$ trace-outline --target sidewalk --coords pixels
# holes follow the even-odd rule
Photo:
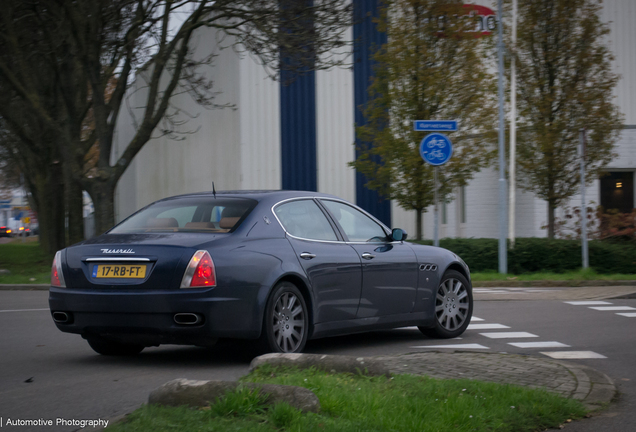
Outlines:
[[[429,352],[373,357],[383,362],[393,374],[404,374],[427,375],[431,377],[443,379],[474,379],[505,384],[511,384],[545,389],[565,397],[580,400],[589,410],[596,410],[612,400],[617,392],[612,380],[604,374],[586,366],[572,364],[544,358],[511,354],[466,352],[462,351]]]

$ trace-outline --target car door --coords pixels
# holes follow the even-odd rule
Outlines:
[[[320,202],[327,208],[346,238],[347,243],[357,252],[361,259],[363,277],[360,304],[358,309],[357,318],[363,318],[408,313],[412,311],[416,300],[418,277],[418,265],[417,258],[411,247],[404,243],[391,241],[386,230],[370,216],[359,209],[345,202],[321,198]]]
[[[274,213],[285,230],[288,238],[312,286],[314,297],[314,323],[350,320],[356,318],[362,287],[362,278],[361,261],[357,253],[348,245],[343,240],[318,204],[312,198],[282,202],[274,207]]]

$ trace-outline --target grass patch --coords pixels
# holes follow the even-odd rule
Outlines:
[[[8,275],[0,275],[0,284],[36,284],[49,283],[51,267],[53,257],[45,253],[36,241],[21,242],[21,239],[15,239],[10,243],[0,244],[0,268],[8,270],[12,273]]]
[[[546,272],[542,272],[528,273],[516,275],[512,274],[501,274],[497,272],[479,272],[471,273],[471,279],[474,281],[548,281],[571,281],[598,280],[636,280],[636,274],[599,274],[593,269],[589,268],[585,270],[581,269],[577,271],[570,271],[562,273]]]
[[[229,394],[212,406],[197,409],[144,406],[129,416],[126,422],[109,428],[113,432],[149,430],[163,431],[365,431],[535,431],[558,426],[569,419],[582,417],[587,412],[578,401],[563,398],[545,391],[469,380],[441,380],[409,375],[398,375],[391,379],[383,377],[369,377],[347,374],[331,374],[314,370],[276,369],[266,366],[244,377],[241,381],[294,385],[305,387],[313,391],[320,399],[322,410],[319,414],[304,414],[286,404],[267,407],[252,393],[241,390]]]

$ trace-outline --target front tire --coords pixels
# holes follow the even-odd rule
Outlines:
[[[304,348],[308,337],[309,325],[308,310],[303,296],[296,286],[289,282],[282,282],[275,286],[266,306],[264,317],[264,322],[261,339],[261,345],[267,352],[290,353],[300,353]]]
[[[466,278],[460,273],[454,270],[448,270],[444,275],[439,286],[436,294],[435,307],[435,325],[431,328],[418,327],[424,335],[434,338],[444,339],[458,337],[465,331],[469,324],[473,313],[473,306],[472,287]]]
[[[139,354],[145,347],[142,345],[135,345],[125,344],[101,338],[102,337],[91,337],[86,339],[92,349],[99,354],[109,356],[130,356]]]

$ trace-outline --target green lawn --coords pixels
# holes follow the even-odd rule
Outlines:
[[[304,414],[285,404],[267,407],[257,394],[244,389],[227,395],[210,406],[199,408],[144,406],[130,415],[125,422],[108,428],[112,432],[143,431],[298,431],[490,431],[537,431],[559,426],[568,420],[584,416],[586,411],[578,401],[563,398],[545,391],[469,380],[441,380],[409,375],[398,375],[392,378],[329,373],[313,370],[275,369],[265,366],[241,379],[241,381],[294,385],[309,388],[318,396],[321,404],[321,413]]]
[[[539,280],[570,281],[599,280],[636,280],[636,274],[599,274],[592,269],[582,270],[561,273],[541,272],[522,274],[518,275],[510,274],[502,274],[495,272],[479,272],[471,273],[471,279],[474,281],[541,281]]]
[[[49,256],[39,247],[39,243],[31,238],[27,238],[28,241],[22,242],[21,239],[15,239],[10,243],[0,244],[0,269],[6,269],[12,273],[8,275],[0,274],[0,284],[41,284],[50,282],[50,274],[53,257]]]

